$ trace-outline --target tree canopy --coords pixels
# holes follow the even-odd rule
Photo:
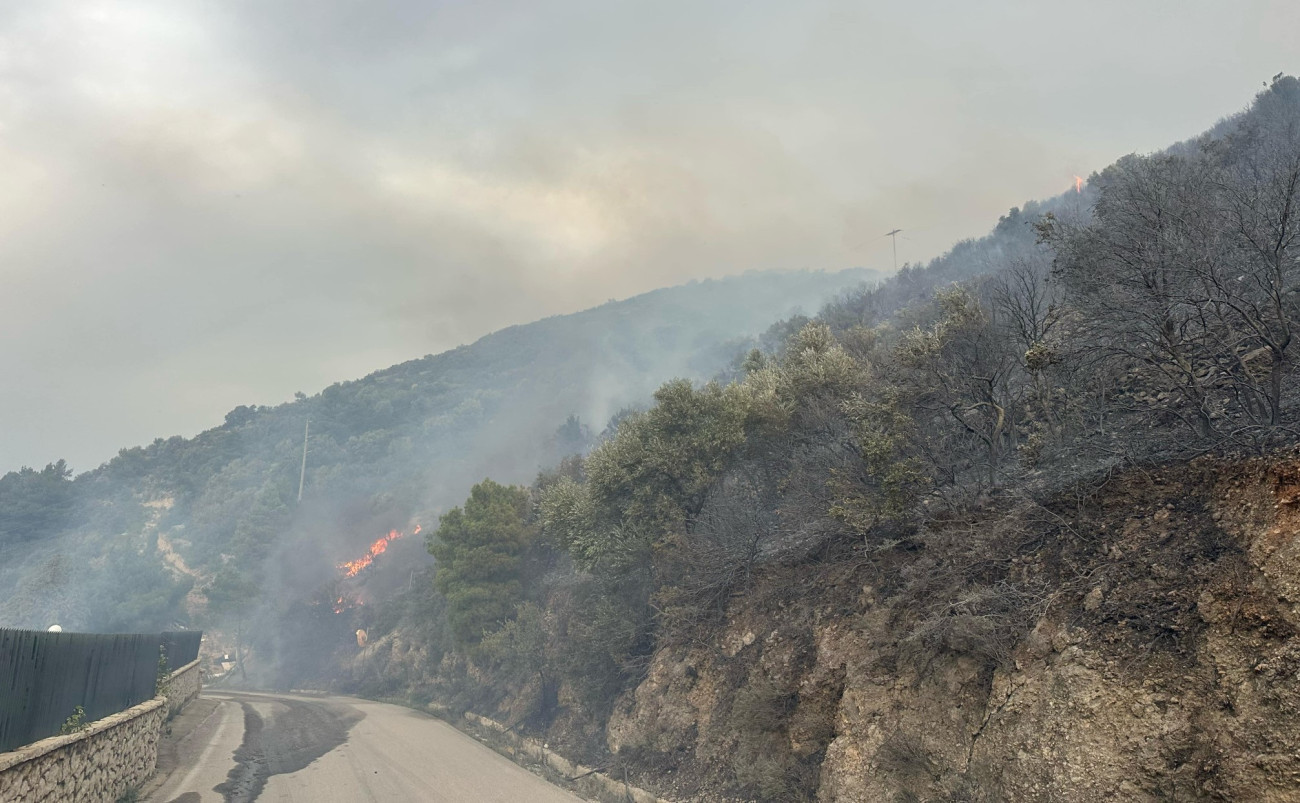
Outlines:
[[[516,605],[522,601],[520,570],[523,553],[534,542],[536,530],[531,520],[530,497],[526,489],[498,484],[489,479],[474,486],[463,507],[457,507],[442,516],[438,530],[428,541],[429,550],[436,560],[435,585],[446,598],[448,623],[456,639],[463,644],[476,644],[487,633],[497,629],[513,615]]]

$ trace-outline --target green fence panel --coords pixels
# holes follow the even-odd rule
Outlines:
[[[0,753],[58,734],[79,705],[83,708],[85,724],[131,707],[155,697],[160,650],[167,650],[169,667],[176,668],[197,658],[201,631],[182,631],[163,634],[96,634],[0,629]]]

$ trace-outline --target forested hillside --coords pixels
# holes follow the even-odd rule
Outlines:
[[[662,793],[693,800],[1287,799],[1300,775],[1296,512],[1300,499],[1300,398],[1294,341],[1300,321],[1300,80],[1280,75],[1244,111],[1161,153],[1127,156],[1060,197],[1012,209],[988,235],[874,285],[860,273],[752,275],[679,287],[496,333],[470,346],[396,366],[278,407],[240,407],[199,437],[163,439],[74,478],[62,462],[0,478],[0,623],[108,629],[203,623],[225,643],[252,648],[241,680],[280,687],[326,687],[489,715],[591,764],[617,769]],[[304,429],[310,420],[305,486],[298,501]]]
[[[25,468],[0,477],[0,625],[44,627],[56,621],[69,628],[96,630],[154,629],[174,624],[245,627],[272,643],[278,618],[339,578],[336,563],[361,556],[372,541],[395,528],[407,531],[458,501],[475,481],[490,474],[510,482],[529,481],[540,467],[584,448],[620,408],[646,404],[656,385],[677,375],[702,380],[732,369],[735,360],[773,321],[801,310],[814,311],[827,300],[871,277],[864,271],[753,274],[665,289],[579,313],[506,329],[452,351],[407,362],[275,407],[252,405],[231,410],[224,423],[193,438],[174,437],[126,450],[103,466],[76,476],[61,460],[39,470]],[[303,498],[298,500],[304,430],[311,421]],[[405,560],[430,561],[415,538]]]
[[[527,487],[484,481],[427,536],[437,567],[394,601],[353,615],[370,633],[364,649],[340,643],[345,688],[472,709],[678,797],[704,800],[1293,799],[1296,759],[1296,548],[1293,528],[1300,416],[1294,341],[1300,319],[1300,81],[1279,75],[1247,111],[1164,153],[1129,156],[1090,178],[1086,190],[1008,214],[990,237],[828,305],[815,320],[789,320],[766,347],[751,350],[734,382],[663,384],[649,409],[626,416],[584,457],[567,458]]]

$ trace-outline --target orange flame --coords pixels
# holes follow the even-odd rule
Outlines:
[[[1084,180],[1081,176],[1075,175],[1076,187],[1076,193],[1081,194]]]
[[[341,614],[347,611],[362,607],[366,604],[363,599],[344,594],[346,595],[336,597],[332,604],[332,609],[335,614]]]
[[[389,543],[404,536],[403,532],[393,529],[386,535],[379,538],[371,544],[366,553],[356,560],[348,561],[338,564],[338,568],[345,571],[345,577],[354,577],[373,562],[374,558],[387,550]],[[420,534],[421,528],[418,524],[414,529],[413,534]]]

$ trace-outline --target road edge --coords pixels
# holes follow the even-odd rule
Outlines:
[[[449,709],[436,703],[418,705],[399,698],[374,698],[380,702],[396,704],[432,715],[512,761],[517,765],[557,786],[601,803],[675,803],[652,793],[607,775],[602,768],[595,768],[572,762],[537,740],[519,735],[502,723],[471,712],[458,716]]]

